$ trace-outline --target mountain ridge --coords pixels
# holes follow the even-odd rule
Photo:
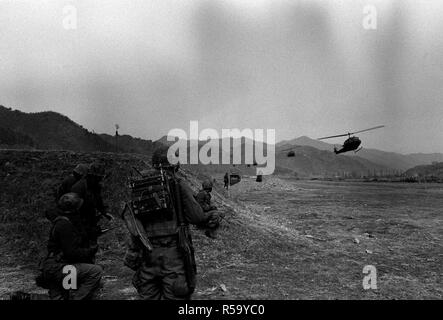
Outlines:
[[[56,112],[50,111],[27,113],[0,106],[0,130],[3,134],[3,138],[0,142],[0,147],[4,147],[55,150],[66,150],[86,152],[92,151],[134,153],[150,155],[159,144],[172,145],[174,141],[167,141],[166,135],[155,141],[141,138],[137,138],[124,134],[117,137],[107,134],[97,134],[88,130],[65,116]],[[303,176],[316,175],[326,175],[331,176],[343,174],[349,174],[357,176],[366,175],[372,172],[381,172],[404,171],[419,165],[426,165],[435,162],[443,162],[443,153],[417,153],[405,155],[373,149],[363,149],[356,154],[351,152],[343,155],[336,155],[331,151],[334,145],[313,139],[303,136],[291,140],[280,141],[275,145],[277,173],[296,174]],[[243,137],[238,145],[244,163],[244,151],[247,146],[254,146],[254,141]],[[232,159],[234,147],[232,142],[229,150],[223,150],[223,139],[219,139],[219,157],[225,152],[230,152],[229,158]],[[288,157],[286,149],[295,150],[294,157]],[[199,149],[207,142],[199,139],[198,143]],[[264,150],[268,149],[265,143]]]

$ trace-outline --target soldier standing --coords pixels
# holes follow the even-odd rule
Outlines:
[[[227,171],[224,176],[224,188],[227,189],[229,188],[229,176]]]
[[[76,183],[72,187],[70,191],[76,193],[85,201],[80,211],[80,215],[83,221],[90,242],[96,245],[98,237],[102,232],[98,224],[100,216],[104,216],[111,220],[112,216],[107,213],[107,208],[104,203],[101,194],[102,188],[101,183],[105,175],[104,169],[100,164],[94,163],[90,166],[86,175]]]
[[[215,213],[209,214],[205,213],[193,197],[192,191],[185,181],[175,177],[175,167],[170,166],[167,157],[167,147],[155,151],[152,158],[152,165],[157,170],[156,174],[164,174],[166,183],[171,193],[172,205],[158,215],[150,214],[141,219],[143,232],[149,239],[152,247],[146,248],[136,234],[131,234],[129,247],[125,256],[125,265],[136,271],[133,279],[133,283],[141,298],[146,300],[171,299],[177,300],[182,299],[189,299],[195,288],[196,267],[191,236],[189,230],[189,224],[216,227],[219,223],[219,216]]]

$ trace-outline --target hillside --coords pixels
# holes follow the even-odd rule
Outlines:
[[[115,147],[102,139],[97,135],[89,131],[71,120],[67,117],[55,112],[50,111],[34,113],[26,113],[16,110],[9,109],[0,105],[0,128],[15,132],[15,134],[28,137],[28,145],[38,149],[82,151],[86,152],[97,151],[114,151]],[[33,141],[32,145],[29,140]]]
[[[45,291],[35,286],[33,278],[36,273],[39,260],[45,255],[47,238],[50,226],[50,222],[44,218],[45,211],[54,207],[53,192],[63,178],[70,173],[75,163],[99,161],[104,164],[111,174],[104,183],[104,198],[112,215],[118,218],[122,208],[122,201],[127,199],[126,179],[132,167],[144,168],[148,159],[145,155],[102,153],[79,153],[63,151],[28,151],[0,150],[0,178],[4,181],[0,186],[0,272],[0,299],[15,290],[44,294]],[[199,270],[198,289],[194,296],[197,299],[214,299],[263,298],[281,295],[278,291],[258,289],[252,286],[237,288],[239,273],[229,273],[225,270],[236,266],[249,265],[254,269],[244,269],[244,276],[253,279],[264,269],[252,261],[262,261],[269,266],[281,253],[272,254],[265,252],[257,252],[257,258],[251,249],[259,245],[268,248],[278,249],[285,254],[293,246],[287,242],[277,226],[264,226],[262,219],[250,218],[247,209],[226,198],[221,182],[217,181],[213,191],[213,199],[216,204],[225,214],[220,233],[224,235],[215,240],[205,237],[201,230],[193,229],[193,240],[196,250],[196,257]],[[127,231],[122,220],[116,218],[115,223],[117,228],[99,239],[100,250],[98,254],[98,261],[105,269],[105,289],[102,295],[102,299],[135,299],[136,293],[131,284],[132,272],[122,262],[126,246]],[[201,186],[201,179],[208,178],[204,176],[197,177],[186,169],[178,174],[187,181],[195,193]],[[226,284],[227,292],[220,288],[220,284]]]
[[[334,145],[321,141],[310,138],[306,136],[302,136],[291,140],[285,140],[281,141],[276,144],[276,147],[288,146],[292,146],[296,145],[301,146],[308,146],[313,147],[320,150],[330,151],[333,150]]]
[[[430,165],[427,165],[417,166],[408,170],[403,174],[408,177],[422,177],[435,178],[441,180],[443,179],[443,162],[438,162]]]
[[[117,149],[115,137],[107,134],[98,134],[91,132],[63,115],[52,111],[33,113],[25,113],[18,110],[14,110],[0,106],[0,147],[15,149],[67,150],[73,151],[90,152],[98,151],[105,152],[115,152],[147,154],[150,155],[157,144],[151,140],[146,140],[125,135],[119,136],[118,145]]]
[[[23,149],[64,150],[87,152],[99,151],[104,152],[112,152],[133,153],[149,155],[159,144],[170,145],[174,142],[168,142],[165,136],[156,141],[135,138],[128,135],[122,135],[118,137],[118,145],[115,137],[108,134],[96,134],[89,131],[65,116],[54,112],[25,113],[0,106],[0,148]],[[426,165],[436,161],[443,162],[443,154],[439,153],[429,154],[411,154],[405,155],[396,153],[364,148],[356,154],[351,152],[338,156],[331,152],[333,145],[304,136],[292,140],[279,142],[276,146],[276,174],[295,174],[301,177],[346,175],[357,176],[367,175],[371,173],[403,171],[418,165]],[[221,174],[229,169],[229,165],[212,165],[204,167],[198,165],[193,167],[200,172]],[[253,141],[244,138],[239,141],[237,150],[242,156],[242,163],[246,162],[243,155],[247,146],[253,145]],[[223,139],[219,139],[219,164],[228,150],[223,149]],[[291,158],[286,157],[285,149],[296,146],[296,156]],[[243,165],[242,172],[247,175],[253,175],[254,171]],[[232,139],[228,157],[232,160],[234,148]],[[198,141],[199,150],[207,141]],[[188,162],[189,160],[189,144],[188,146]]]
[[[14,148],[27,149],[32,148],[36,145],[35,144],[32,138],[25,134],[20,133],[10,129],[0,127],[0,148]]]
[[[119,152],[133,153],[146,154],[151,154],[158,144],[150,140],[145,140],[140,138],[136,138],[129,135],[118,135],[118,148]],[[110,144],[116,146],[116,137],[108,134],[100,134],[99,136],[105,141]]]

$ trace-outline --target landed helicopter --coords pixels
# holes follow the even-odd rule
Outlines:
[[[363,148],[361,147],[359,148],[361,141],[358,137],[354,136],[350,136],[359,133],[377,129],[384,127],[384,125],[379,125],[381,126],[378,126],[367,129],[362,130],[355,132],[332,136],[324,137],[318,139],[318,140],[322,140],[327,139],[338,137],[348,136],[348,139],[345,140],[341,149],[337,150],[336,146],[335,148],[334,146],[334,154],[338,154],[350,151],[354,151],[355,153],[361,150]]]

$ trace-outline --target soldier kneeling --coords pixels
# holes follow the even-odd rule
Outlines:
[[[218,227],[220,217],[222,217],[221,213],[219,212],[217,207],[213,204],[212,199],[211,193],[213,188],[213,183],[209,180],[205,180],[202,184],[202,189],[196,194],[195,198],[200,205],[202,209],[208,216],[208,220],[206,224],[201,227],[206,228],[205,235],[211,238],[216,238],[216,231]]]
[[[40,286],[49,290],[49,297],[54,300],[70,299],[75,300],[90,299],[94,298],[99,287],[103,271],[101,267],[92,263],[94,256],[98,249],[97,245],[90,246],[85,232],[82,227],[80,217],[78,212],[84,201],[75,193],[67,193],[61,197],[58,203],[59,214],[53,221],[53,225],[50,232],[48,244],[48,254],[41,264],[41,273],[36,282]],[[64,281],[65,277],[70,277],[69,281]]]

